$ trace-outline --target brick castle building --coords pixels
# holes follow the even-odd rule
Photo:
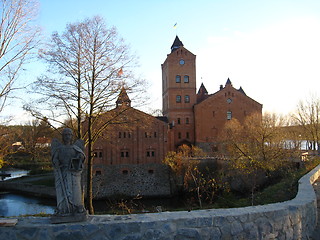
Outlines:
[[[203,84],[196,93],[196,56],[184,47],[177,35],[162,66],[162,85],[163,117],[155,117],[131,107],[131,101],[124,88],[120,92],[116,105],[116,108],[100,116],[102,123],[116,118],[116,124],[110,124],[95,144],[94,173],[99,185],[107,184],[109,188],[102,191],[101,196],[122,194],[134,196],[143,192],[146,196],[161,195],[170,195],[171,189],[169,181],[163,181],[168,178],[167,171],[161,163],[167,152],[175,150],[182,144],[195,145],[200,147],[210,154],[214,150],[220,134],[226,122],[234,118],[241,122],[248,116],[254,113],[262,114],[262,105],[246,95],[243,89],[235,89],[228,78],[224,86],[220,84],[220,90],[210,95]]]
[[[246,116],[256,113],[262,114],[262,105],[249,97],[246,94],[242,88],[236,90],[233,86],[229,78],[224,86],[220,85],[220,90],[213,94],[209,94],[202,83],[200,89],[196,93],[196,56],[184,47],[177,35],[173,44],[171,50],[162,66],[162,86],[163,108],[163,113],[172,127],[169,136],[170,136],[169,149],[173,150],[181,144],[192,144],[203,148],[210,152],[209,146],[213,145],[218,141],[218,137],[227,121],[235,118],[242,122]]]

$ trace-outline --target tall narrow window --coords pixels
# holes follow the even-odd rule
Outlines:
[[[186,124],[189,124],[189,118],[187,116],[186,120]]]
[[[177,120],[178,125],[179,124],[181,124],[181,121],[179,117]]]
[[[180,83],[181,81],[181,76],[180,75],[176,75],[176,83]]]
[[[176,96],[176,101],[177,103],[181,103],[181,96],[179,95]]]
[[[187,95],[185,97],[185,103],[190,103],[190,97],[191,96]]]
[[[186,132],[186,138],[189,139],[190,135],[189,136],[189,132]]]
[[[232,113],[233,112],[229,111],[227,113],[227,120],[231,120],[232,118]]]
[[[178,138],[181,139],[181,132],[178,133]]]
[[[189,77],[190,76],[186,75],[184,77],[184,83],[189,83]]]

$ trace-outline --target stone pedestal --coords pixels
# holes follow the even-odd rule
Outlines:
[[[66,214],[57,215],[53,215],[50,220],[52,221],[50,222],[54,224],[65,223],[81,222],[85,222],[88,218],[88,216],[87,212],[82,213]]]

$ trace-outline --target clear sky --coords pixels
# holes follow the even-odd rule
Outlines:
[[[287,114],[294,109],[298,101],[302,100],[311,94],[319,95],[320,89],[320,0],[314,0],[167,0],[120,0],[116,1],[106,0],[40,0],[41,5],[39,22],[48,38],[53,31],[62,32],[67,24],[97,15],[103,16],[109,26],[115,26],[132,50],[140,59],[140,66],[137,70],[150,84],[149,94],[152,100],[148,107],[154,109],[161,109],[162,105],[161,96],[161,65],[164,61],[177,34],[186,48],[197,56],[197,88],[203,82],[210,94],[219,90],[220,83],[224,85],[229,77],[235,88],[242,87],[248,96],[263,104],[263,110]],[[40,73],[40,69],[33,68],[28,76],[33,77]],[[172,27],[177,22],[177,29]]]

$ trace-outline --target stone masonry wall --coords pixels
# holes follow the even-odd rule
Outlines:
[[[171,192],[169,174],[169,169],[165,164],[149,163],[147,164],[126,164],[110,166],[111,165],[95,165],[93,172],[95,176],[93,179],[94,195],[96,199],[116,196],[128,196],[133,197],[140,195],[145,197],[166,196],[170,196]]]
[[[317,215],[316,196],[313,188],[311,184],[319,178],[320,174],[320,165],[299,180],[299,189],[296,198],[289,201],[261,206],[229,209],[214,209],[193,211],[167,212],[119,216],[111,215],[90,216],[87,222],[68,224],[50,224],[50,218],[19,218],[18,224],[14,227],[0,227],[0,239],[30,239],[34,240],[47,239],[81,239],[132,240],[142,240],[159,239],[166,240],[199,239],[208,240],[231,239],[244,239],[248,240],[259,239],[309,239],[316,225]]]

